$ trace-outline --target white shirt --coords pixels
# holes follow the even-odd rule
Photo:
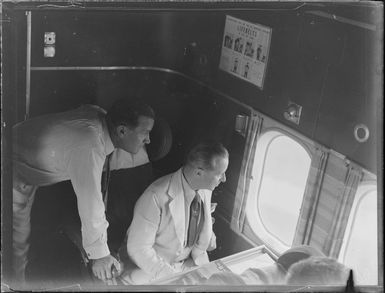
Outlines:
[[[116,148],[114,151],[111,157],[110,164],[110,170],[115,170],[131,168],[143,165],[149,162],[148,154],[147,153],[145,147],[142,147],[136,154],[132,154],[123,150],[124,149]]]
[[[13,153],[13,163],[18,176],[27,184],[39,186],[49,185],[66,180],[71,180],[78,202],[78,208],[82,226],[82,232],[83,246],[89,258],[94,259],[105,257],[110,253],[107,244],[107,231],[108,223],[105,217],[105,209],[102,198],[101,187],[101,176],[106,156],[114,150],[105,121],[105,112],[101,107],[86,105],[74,110],[65,112],[40,116],[18,124],[14,126]]]

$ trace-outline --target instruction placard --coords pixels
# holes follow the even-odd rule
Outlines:
[[[271,28],[258,24],[256,24],[241,20],[227,15],[225,24],[221,55],[219,68],[237,77],[252,83],[262,89],[266,72],[269,51],[272,32]]]

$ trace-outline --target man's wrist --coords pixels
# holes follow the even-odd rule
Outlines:
[[[105,244],[103,244],[91,247],[87,247],[87,249],[85,249],[87,256],[90,259],[99,259],[107,256],[110,255],[110,251],[106,242]]]

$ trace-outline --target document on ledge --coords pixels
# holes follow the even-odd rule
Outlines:
[[[211,277],[212,274],[222,272],[230,272],[230,271],[220,260],[216,260],[216,261],[211,262],[197,269],[197,273],[202,277],[207,279]]]
[[[180,285],[195,285],[204,284],[206,280],[210,278],[214,274],[225,272],[231,272],[229,268],[220,260],[216,260],[192,270],[182,274],[178,274],[177,276],[171,277],[166,280],[160,281],[153,283],[159,285],[161,284]]]
[[[239,274],[243,273],[246,269],[253,268],[259,268],[271,265],[275,263],[275,262],[268,254],[264,253],[262,254],[250,257],[248,259],[232,263],[227,265],[228,269],[237,274]]]

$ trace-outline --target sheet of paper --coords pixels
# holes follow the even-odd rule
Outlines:
[[[268,254],[265,253],[257,255],[255,257],[251,257],[245,260],[239,261],[240,262],[235,262],[230,265],[228,265],[228,268],[233,272],[237,274],[241,274],[244,271],[249,268],[259,268],[271,265],[275,263],[273,259],[268,255]]]
[[[212,274],[220,272],[225,272],[230,270],[219,260],[216,261],[212,262],[211,262],[208,264],[203,266],[197,270],[197,273],[202,277],[208,279]]]

